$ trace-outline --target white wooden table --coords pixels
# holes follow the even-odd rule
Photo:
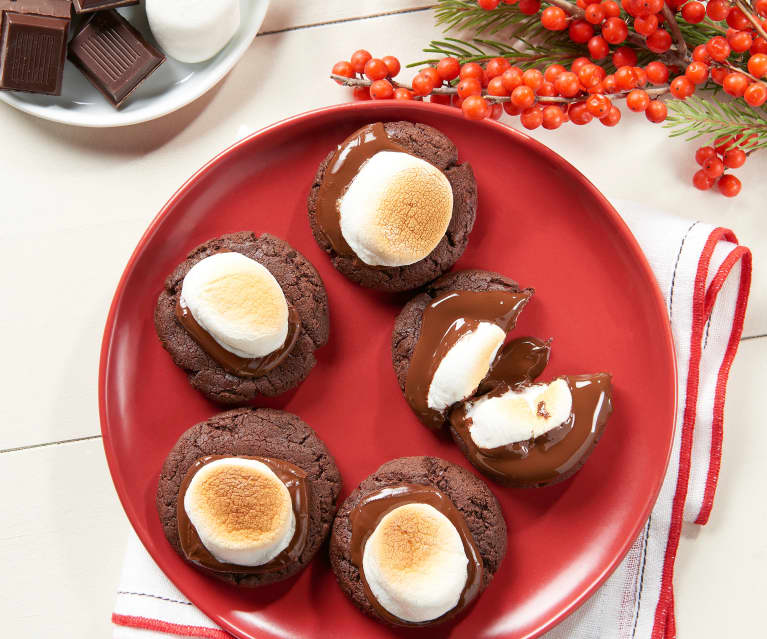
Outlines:
[[[276,0],[271,7],[261,33],[234,71],[206,96],[173,115],[144,125],[104,131],[70,128],[39,121],[2,105],[0,112],[0,342],[2,346],[0,428],[0,626],[6,637],[105,638],[111,636],[109,617],[129,525],[113,491],[101,445],[97,407],[97,367],[101,335],[112,293],[129,255],[150,220],[176,188],[204,162],[245,133],[295,113],[348,99],[348,91],[326,80],[331,64],[363,46],[377,55],[395,54],[404,62],[421,59],[420,47],[437,34],[427,2],[412,0],[326,0],[322,2]],[[631,199],[684,216],[730,227],[755,254],[754,279],[744,338],[732,370],[726,409],[724,456],[716,506],[709,526],[685,528],[675,574],[679,637],[696,639],[759,635],[763,622],[764,574],[767,569],[767,508],[764,467],[767,433],[758,401],[767,381],[767,181],[767,152],[738,171],[744,185],[742,195],[730,200],[713,193],[699,193],[688,184],[694,167],[694,144],[668,140],[662,127],[647,125],[644,118],[627,112],[617,130],[594,125],[533,133],[575,165],[609,197]]]

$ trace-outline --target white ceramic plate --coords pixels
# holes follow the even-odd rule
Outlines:
[[[224,49],[207,61],[195,64],[182,63],[169,57],[135,92],[121,109],[116,110],[69,60],[65,66],[61,96],[51,96],[31,93],[0,91],[0,100],[20,110],[41,118],[67,124],[89,127],[114,127],[140,123],[166,115],[190,103],[205,93],[230,71],[247,49],[260,28],[270,0],[241,0],[241,23],[238,31]],[[119,10],[153,45],[158,46],[150,31],[143,4]]]

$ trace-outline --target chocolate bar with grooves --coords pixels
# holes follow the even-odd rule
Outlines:
[[[0,89],[55,95],[60,95],[66,54],[66,46],[70,18],[53,17],[45,15],[20,13],[2,11],[2,30],[0,34]]]
[[[137,87],[165,60],[165,56],[145,40],[139,32],[114,10],[95,12],[82,27],[69,44],[69,58],[116,108],[120,108]]]

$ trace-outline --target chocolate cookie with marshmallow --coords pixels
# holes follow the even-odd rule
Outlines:
[[[297,416],[280,410],[241,408],[222,413],[193,426],[181,435],[164,463],[157,490],[156,504],[165,535],[171,545],[182,557],[213,577],[247,587],[261,586],[291,577],[304,568],[314,556],[329,532],[342,482],[333,458],[315,432]]]
[[[308,215],[314,237],[322,249],[329,254],[335,269],[362,286],[389,291],[402,291],[419,287],[448,271],[464,252],[476,218],[477,188],[473,172],[469,163],[459,163],[457,149],[448,137],[430,126],[405,121],[370,124],[354,132],[326,157],[319,166],[308,197]]]
[[[260,396],[275,396],[294,388],[306,378],[315,363],[314,351],[327,343],[329,332],[328,302],[323,282],[312,264],[285,241],[269,234],[257,235],[251,232],[239,232],[212,239],[197,247],[168,277],[156,305],[154,319],[157,335],[175,363],[186,371],[192,385],[212,400],[222,404],[241,404]]]
[[[447,622],[465,611],[491,582],[506,552],[506,527],[498,501],[483,481],[459,466],[435,457],[406,457],[387,462],[362,482],[342,504],[334,521],[330,544],[330,562],[339,585],[357,608],[377,620],[395,626],[428,626]]]
[[[405,305],[395,321],[392,337],[392,362],[399,385],[409,405],[421,422],[436,431],[446,424],[449,411],[453,406],[475,394],[495,363],[513,348],[503,346],[509,332],[514,328],[518,316],[535,293],[531,288],[522,289],[514,280],[494,272],[478,270],[464,270],[446,275],[434,282]],[[515,358],[523,368],[530,366],[536,368],[533,374],[540,372],[548,359],[548,344],[536,341],[516,343]]]
[[[399,386],[412,409],[421,422],[437,431],[447,425],[455,443],[477,469],[502,484],[520,487],[540,487],[566,480],[581,468],[601,437],[612,411],[612,377],[606,373],[562,376],[546,382],[537,381],[549,361],[550,342],[527,336],[509,337],[518,316],[533,295],[533,289],[520,289],[516,282],[497,273],[469,269],[444,276],[406,304],[396,320],[392,340],[392,359]]]

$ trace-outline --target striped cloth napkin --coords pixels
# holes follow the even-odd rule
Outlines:
[[[545,639],[671,639],[676,636],[673,585],[674,564],[683,522],[705,525],[711,513],[721,460],[724,404],[728,374],[741,336],[751,277],[751,254],[729,230],[666,215],[631,202],[614,202],[642,247],[664,295],[674,336],[678,370],[677,427],[670,461],[660,494],[645,527],[616,571],[582,607],[545,635]],[[112,619],[115,639],[167,639],[174,636],[225,639],[230,637],[188,601],[162,573],[134,535],[127,553]]]

